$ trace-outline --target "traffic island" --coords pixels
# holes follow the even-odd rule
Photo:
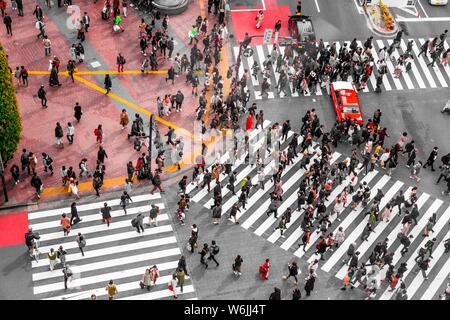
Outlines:
[[[185,11],[186,10],[189,3],[189,0],[154,0],[153,4],[158,10],[164,14],[173,15],[179,14]]]
[[[389,12],[389,8],[384,4],[380,0],[379,4],[369,5],[364,5],[364,11],[374,31],[380,34],[385,35],[393,35],[397,33],[398,29],[398,25],[394,19],[392,14]]]

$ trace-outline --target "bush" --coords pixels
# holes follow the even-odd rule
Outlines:
[[[4,162],[5,162],[12,158],[18,147],[22,128],[21,119],[16,98],[14,85],[13,84],[9,67],[7,57],[1,44],[0,45],[0,151]]]

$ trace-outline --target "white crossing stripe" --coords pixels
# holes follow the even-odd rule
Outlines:
[[[101,261],[93,263],[81,265],[70,265],[71,270],[75,273],[79,273],[91,271],[113,267],[117,266],[121,266],[138,262],[142,262],[163,257],[167,257],[181,254],[181,253],[178,247],[177,248],[173,248],[141,254],[118,258],[105,261]],[[56,270],[52,271],[46,271],[32,274],[33,281],[49,279],[57,277],[61,277],[60,270]]]
[[[433,203],[428,209],[414,228],[409,234],[416,239],[420,233],[424,228],[432,214],[436,212],[443,203],[443,201],[437,198]],[[413,260],[414,261],[415,256],[412,254],[408,262],[408,269],[403,275],[404,280],[412,269],[411,262],[414,266]],[[401,253],[401,246],[395,252],[392,264],[396,264],[402,258]],[[393,293],[386,290],[380,298],[380,300],[388,300],[392,297]],[[426,238],[423,242],[425,242]]]
[[[118,229],[127,227],[132,228],[131,223],[131,219],[122,221],[114,222],[110,223],[110,225],[108,228],[107,223],[101,223],[101,218],[100,214],[98,219],[100,224],[92,226],[82,228],[78,228],[72,231],[73,233],[80,232],[85,235],[88,234]],[[51,233],[47,233],[40,236],[40,242],[59,239],[63,239],[69,237],[64,235],[62,228],[61,231]],[[160,214],[157,218],[158,221],[164,221],[168,220],[168,214]]]
[[[373,71],[369,78],[369,80],[373,88],[376,88],[376,81],[375,76]],[[361,41],[357,41],[357,43],[359,47],[364,48],[364,46],[362,42]],[[368,86],[366,82],[365,88],[364,86],[363,92],[369,92]],[[377,50],[375,48],[375,47],[372,47],[372,52]],[[349,48],[349,45],[346,47]]]
[[[402,73],[401,76],[405,81],[407,85],[408,89],[414,89],[414,86],[408,73],[405,70],[404,72],[403,68],[407,66],[404,65],[404,67],[402,67]],[[397,51],[398,50],[394,50],[394,51],[392,54],[393,57],[397,60],[399,59],[400,55]],[[388,43],[390,46],[393,42],[393,40],[389,39],[388,38]]]
[[[82,256],[81,252],[72,254],[66,254],[66,261],[71,263],[74,261],[78,261],[91,258],[115,254],[119,253],[128,252],[135,250],[146,249],[167,244],[172,244],[178,242],[174,236],[169,236],[171,237],[160,238],[144,241],[122,245],[116,246],[111,246],[104,248],[93,250],[89,250],[90,246],[89,239],[86,240],[88,245],[84,249],[85,256]],[[49,260],[47,257],[47,252],[43,252],[45,257],[36,261],[32,261],[32,268],[38,267],[47,266],[49,265]]]
[[[234,186],[238,185],[241,181],[253,171],[256,167],[256,165],[250,166],[252,165],[247,165],[245,168],[240,171],[236,177],[236,182],[235,180]],[[262,147],[266,140],[265,134],[264,137],[256,143],[254,149],[256,155],[256,151]],[[210,209],[211,207],[214,203],[214,199],[212,197],[209,201],[204,204],[204,207]],[[226,187],[222,189],[222,198],[231,191]],[[263,150],[264,153],[260,155],[262,159],[268,157],[268,155],[267,154],[264,158],[264,154],[266,150]],[[289,131],[288,134],[288,138],[292,136],[294,133],[293,131]],[[223,179],[221,175],[220,183],[221,182],[228,176],[223,175]],[[241,165],[243,161],[244,163],[245,154],[242,158]],[[273,148],[269,154],[271,154],[274,149]],[[252,184],[254,184],[253,181],[252,179]],[[237,165],[236,168],[238,167]]]
[[[252,79],[252,85],[255,87],[259,85],[258,79],[255,79],[252,74],[253,74],[252,68],[254,64],[255,60],[254,61],[253,56],[247,58],[248,65],[251,81]],[[256,63],[261,67],[262,66],[258,64],[258,62],[257,61]],[[258,73],[259,75],[259,72]],[[258,75],[257,76],[258,78]]]
[[[28,214],[28,220],[38,219],[40,218],[52,216],[60,216],[64,213],[70,213],[71,211],[70,207],[61,208],[41,211],[36,211]],[[80,212],[95,209],[99,209],[103,207],[105,202],[107,202],[109,207],[116,206],[120,204],[120,199],[114,199],[110,200],[80,205],[77,205],[78,212]],[[162,197],[159,193],[152,194],[154,195],[149,194],[145,194],[131,197],[133,202],[136,203],[143,201],[147,201],[159,199]]]
[[[247,132],[248,133],[249,141],[251,141],[259,134],[271,124],[271,121],[265,120],[264,119],[263,125],[263,129],[261,129],[259,125],[257,129],[253,129]],[[220,157],[220,163],[225,163],[229,158],[229,152],[233,152],[232,151],[228,151]],[[191,183],[186,187],[186,193],[188,194],[194,190],[196,189],[195,184]],[[204,175],[202,172],[198,177],[200,182],[203,179]],[[214,164],[212,164],[207,168],[210,173]]]
[[[277,221],[274,216],[271,215],[256,229],[254,233],[259,236],[261,236],[271,225]],[[290,197],[283,202],[278,209],[278,213],[282,215],[287,208],[291,206],[294,201],[296,200],[297,196],[296,192],[293,192]],[[333,153],[333,156],[330,162],[330,164],[332,164],[340,157],[340,153]],[[288,192],[286,191],[290,189],[290,185],[288,188],[287,183],[283,187],[284,192]],[[300,169],[296,174],[300,172],[301,176],[304,174],[304,169]],[[298,179],[292,184],[294,185],[299,179]]]
[[[76,278],[78,274],[74,274],[72,281],[68,282],[68,288],[77,288],[98,283],[108,283],[109,280],[114,279],[114,281],[130,277],[140,276],[139,281],[145,271],[145,267],[138,267],[136,268],[123,270],[111,273],[105,273],[93,276]],[[41,294],[64,289],[64,284],[62,280],[54,283],[34,287],[34,294]],[[158,270],[161,272],[167,270],[173,270],[177,268],[178,264],[178,260],[177,260],[166,263],[158,264]],[[129,289],[135,289],[139,287],[137,278],[133,284]],[[77,293],[77,299],[83,299],[83,294]],[[99,289],[89,290],[89,296],[95,291]],[[61,269],[55,269],[55,272],[62,272]],[[123,287],[121,291],[119,288],[119,293],[125,291]],[[172,275],[168,275],[167,277],[168,281]],[[158,282],[162,281],[160,277],[157,281]],[[104,285],[101,289],[105,291]]]
[[[301,226],[299,226],[283,243],[281,246],[282,249],[287,250],[292,247],[293,244],[300,238],[303,233]],[[332,192],[328,198],[329,200],[324,203],[327,207],[332,203],[335,198],[339,195],[350,182],[351,177],[349,175],[342,183],[342,184],[336,187]],[[360,173],[362,169],[357,169],[356,172],[358,174]],[[350,160],[350,158],[346,158],[347,162],[348,164]]]
[[[431,68],[434,72],[436,75],[442,87],[448,87],[448,86],[442,74],[439,69],[440,59],[440,57],[439,56],[436,60],[434,67]],[[419,41],[421,45],[424,43],[424,39],[419,39]],[[430,62],[431,64],[431,58],[428,58],[427,56],[427,58]],[[427,67],[430,68],[428,65]]]
[[[366,226],[368,217],[364,217],[360,224],[358,225],[339,247],[328,260],[324,264],[321,269],[327,272],[329,272],[334,265],[339,262],[342,256],[347,250],[350,243],[354,243],[356,239],[360,237],[365,226]],[[351,223],[354,223],[355,218],[359,216],[363,209],[362,207],[357,207],[356,210],[352,210],[351,212],[337,228],[342,227],[345,231]],[[370,201],[374,198],[376,194],[375,190],[380,189],[388,182],[390,177],[386,175],[382,175],[384,176],[370,189],[375,192],[371,192]],[[385,195],[380,203],[380,208],[383,208],[394,195],[396,191],[393,187]],[[365,178],[371,173],[375,171],[371,171]],[[376,174],[376,170],[372,177]]]
[[[257,210],[248,217],[241,226],[246,229],[253,225],[253,223],[257,221],[267,210],[270,204],[270,199],[267,199],[262,205],[257,208]],[[258,190],[249,200],[246,206],[249,208],[259,200],[259,199],[265,192],[269,188],[272,183],[273,182],[269,181],[265,184],[265,190]],[[283,185],[283,189],[289,189],[303,174],[303,170],[297,172]],[[295,159],[293,164],[290,165],[288,170],[283,170],[282,177],[283,177],[285,173],[289,172],[303,157],[301,156]],[[241,210],[236,216],[237,220],[248,210]],[[317,153],[311,160],[311,165],[317,155]]]
[[[164,225],[162,226],[154,227],[145,229],[145,232],[137,233],[136,229],[133,228],[133,231],[126,232],[98,237],[92,238],[87,238],[90,246],[101,244],[109,243],[115,241],[139,238],[145,238],[149,236],[166,232],[173,232],[171,225]],[[65,242],[63,246],[65,250],[76,248],[78,248],[78,244],[74,241],[69,242]],[[45,253],[49,252],[51,248],[57,249],[58,246],[55,244],[42,247],[43,246],[39,247],[40,252]],[[131,228],[131,222],[130,225]]]
[[[369,235],[368,241],[363,242],[360,246],[356,251],[360,251],[360,257],[363,257],[366,251],[370,249],[370,248],[378,237],[387,227],[395,218],[391,218],[387,223],[382,221],[378,223],[374,230],[375,232]],[[392,244],[396,240],[397,236],[401,229],[401,222],[400,225],[395,227],[387,238],[389,239],[388,244]],[[428,200],[429,196],[428,194],[423,194],[418,198],[417,204],[419,210],[425,203]],[[346,266],[343,266],[339,272],[335,275],[340,279],[343,279],[345,275],[347,270]],[[395,184],[400,183],[400,185],[397,189],[398,191],[403,184],[399,180]],[[393,209],[391,214],[395,213]]]
[[[241,79],[243,74],[244,74],[243,62],[242,64],[242,61],[239,67],[238,73],[239,79]],[[236,58],[237,59],[238,59],[239,53],[239,47],[234,47],[234,54]]]
[[[425,280],[421,272],[419,272],[412,282],[407,286],[407,291],[409,301],[421,286]],[[444,244],[443,242],[438,244],[437,248],[435,250],[432,254],[434,259],[431,261],[435,261],[432,263],[430,263],[430,265],[427,271],[428,271],[428,275],[434,268],[439,260],[439,256],[440,257],[444,254],[445,248]],[[448,239],[449,236],[450,238],[450,232],[449,230],[444,238],[444,239]],[[448,269],[447,268],[447,272],[450,272]],[[417,268],[417,266],[414,267]]]
[[[440,287],[446,280],[448,281],[450,266],[450,259],[448,259],[445,263],[428,287],[425,292],[420,299],[421,300],[432,300],[436,294]]]
[[[387,91],[391,91],[392,89],[392,88],[387,78],[387,75],[384,75],[382,79],[383,79],[383,85],[385,90]],[[377,61],[378,63],[379,58],[377,52],[377,50],[374,42],[374,47],[372,51],[372,54],[374,58],[376,64]],[[383,46],[378,49],[382,49],[384,46]],[[387,59],[389,59],[388,57]]]
[[[442,65],[442,66],[446,73],[449,79],[450,79],[450,67],[448,63],[446,66]],[[448,40],[444,41],[444,49],[447,50],[449,49],[449,45],[448,45],[447,41]]]
[[[157,291],[148,293],[140,294],[142,295],[129,296],[124,298],[120,298],[117,300],[154,300],[172,296],[174,294],[169,290],[167,289],[163,291]],[[184,286],[184,291],[185,292],[181,293],[179,288],[178,287],[176,288],[177,294],[178,295],[190,293],[194,292],[194,287],[191,285],[187,285],[189,286]]]
[[[29,227],[33,229],[33,231],[41,230],[50,228],[61,227],[60,220],[55,220],[53,221],[40,223],[30,224]],[[102,218],[101,217],[98,211],[93,214],[89,215],[82,215],[80,218],[83,220],[75,225],[78,226],[87,222],[98,221]],[[152,205],[141,206],[137,207],[127,208],[127,215],[139,214],[139,212],[146,213],[150,211]],[[115,210],[110,212],[112,218],[125,216],[123,209],[119,210]],[[158,206],[161,210],[165,209],[164,203],[155,203],[154,205]]]
[[[394,67],[392,63],[390,58],[386,58],[386,63],[390,73],[386,74],[386,76],[391,75],[392,79],[397,90],[403,90],[403,87],[399,79],[394,77]],[[378,45],[382,48],[384,45],[382,41],[383,40],[377,40]]]
[[[415,61],[417,59],[415,59],[411,61],[411,71],[413,72],[414,76],[414,77],[417,81],[419,85],[419,87],[423,89],[427,87],[426,86],[417,68]],[[403,39],[402,39],[400,44],[403,51],[404,52],[406,52],[407,48],[407,47]],[[417,45],[414,42],[413,46]]]
[[[428,69],[428,67],[425,62],[422,56],[419,57],[419,49],[416,47],[418,46],[413,46],[413,50],[416,56],[415,61],[418,61],[420,66],[426,77],[427,81],[430,85],[431,88],[436,88],[437,86],[431,74]]]

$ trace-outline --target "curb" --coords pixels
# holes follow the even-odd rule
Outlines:
[[[394,23],[395,21],[395,26],[393,31],[385,32],[379,31],[377,26],[374,23],[370,17],[366,6],[364,6],[364,11],[366,18],[366,20],[368,20],[372,28],[372,31],[377,34],[384,36],[394,36],[398,31],[398,24],[394,16],[392,16]]]

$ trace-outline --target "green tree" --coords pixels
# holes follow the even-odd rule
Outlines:
[[[2,45],[0,43],[0,151],[4,162],[9,161],[17,150],[20,138],[22,127],[21,119],[18,107],[18,104],[15,93],[15,89],[12,81],[11,74],[8,63],[8,60]]]

